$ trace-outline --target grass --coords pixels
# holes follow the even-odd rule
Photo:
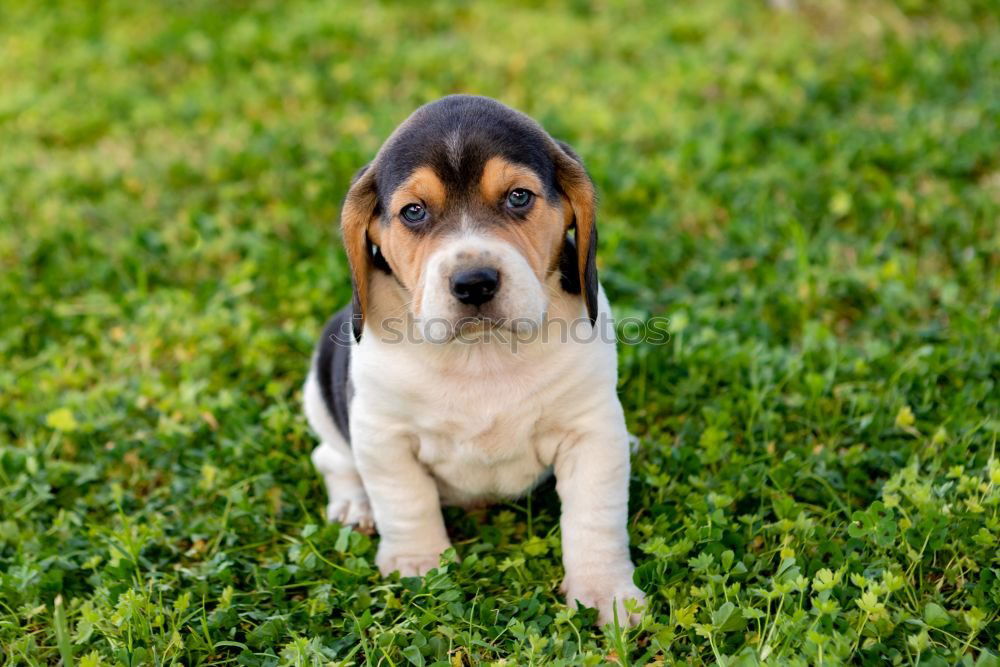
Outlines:
[[[1000,633],[1000,10],[992,1],[802,2],[790,12],[743,0],[672,3],[435,3],[418,11],[400,4],[290,2],[242,3],[4,3],[0,15],[0,653],[9,664],[155,665],[474,664],[724,663],[998,665]],[[634,458],[630,529],[639,582],[652,605],[640,629],[595,629],[592,614],[561,602],[557,501],[550,487],[519,503],[447,516],[460,560],[423,579],[382,579],[373,568],[375,540],[322,521],[323,490],[307,459],[313,443],[298,405],[309,353],[325,317],[349,297],[349,277],[333,226],[350,176],[414,107],[451,91],[489,94],[526,111],[582,153],[602,193],[600,274],[619,316],[670,318],[670,344],[621,347],[621,397],[641,448]]]

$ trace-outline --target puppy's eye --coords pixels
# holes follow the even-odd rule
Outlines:
[[[523,188],[517,188],[509,192],[507,199],[507,204],[510,208],[517,209],[522,209],[528,206],[532,201],[534,197],[534,194],[528,190]]]
[[[427,216],[427,211],[423,205],[415,203],[412,203],[405,206],[401,209],[400,214],[404,220],[412,224],[415,224],[423,221]]]

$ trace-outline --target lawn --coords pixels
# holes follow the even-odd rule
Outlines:
[[[682,2],[435,2],[419,9],[397,2],[12,2],[0,6],[0,656],[10,664],[148,665],[501,664],[1000,664],[1000,7],[993,1],[802,1],[787,11],[753,0]],[[323,320],[350,296],[349,276],[334,224],[350,176],[414,107],[453,91],[488,94],[529,113],[582,154],[601,192],[599,267],[617,317],[670,318],[670,342],[620,347],[620,392],[631,430],[642,441],[633,461],[630,526],[637,580],[651,602],[642,626],[628,631],[593,627],[594,612],[562,603],[557,499],[551,486],[518,503],[446,515],[459,558],[424,579],[381,578],[372,564],[377,540],[323,521],[324,490],[307,457],[315,443],[302,416],[300,387]]]

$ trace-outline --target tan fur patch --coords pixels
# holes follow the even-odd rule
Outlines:
[[[376,242],[396,276],[413,296],[413,310],[418,315],[421,298],[421,278],[428,258],[440,244],[439,236],[415,234],[399,220],[399,211],[408,204],[417,203],[424,205],[430,215],[442,215],[447,202],[445,186],[431,168],[425,166],[417,169],[391,196],[390,205],[394,218],[388,227],[381,229]]]
[[[565,232],[564,214],[560,207],[554,206],[540,196],[536,201],[532,210],[525,220],[511,222],[490,230],[492,234],[514,246],[525,258],[540,281],[544,282],[549,272],[557,263],[557,254],[560,250]]]
[[[395,275],[412,295],[412,308],[414,313],[418,315],[422,296],[422,276],[428,260],[435,250],[439,248],[443,240],[439,235],[416,235],[406,229],[400,222],[383,229],[381,246],[382,252]]]
[[[493,157],[485,165],[480,182],[480,194],[488,206],[496,206],[514,188],[526,188],[536,195],[532,209],[525,220],[513,221],[496,228],[493,234],[514,246],[526,259],[539,280],[544,282],[549,271],[556,265],[564,234],[574,218],[568,207],[554,206],[544,197],[542,184],[534,171],[524,166],[512,163],[500,157]]]
[[[541,197],[542,193],[542,185],[536,173],[525,166],[514,164],[500,157],[494,157],[489,159],[484,167],[480,181],[480,192],[484,200],[488,205],[493,206],[502,201],[509,191],[518,187],[526,188]]]
[[[398,187],[392,195],[389,205],[393,215],[398,215],[403,206],[413,203],[421,203],[432,213],[441,213],[446,205],[446,191],[444,185],[435,173],[430,167],[424,166],[416,169],[407,180]]]
[[[596,299],[596,289],[592,289],[596,284],[596,265],[591,258],[591,250],[596,241],[595,216],[595,193],[593,184],[580,162],[563,151],[556,162],[558,179],[562,190],[567,196],[572,212],[572,222],[576,227],[575,237],[577,249],[577,259],[580,285],[583,291],[588,313],[592,320],[596,317],[597,306]],[[588,275],[592,280],[588,284]]]
[[[351,270],[356,304],[362,321],[366,316],[369,305],[368,286],[372,259],[368,253],[367,234],[373,227],[377,227],[375,212],[377,197],[374,186],[373,173],[370,169],[361,176],[348,192],[341,215],[341,226],[345,247]],[[359,324],[356,333],[360,331]]]

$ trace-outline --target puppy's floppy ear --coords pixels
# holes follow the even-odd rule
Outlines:
[[[557,149],[555,160],[557,181],[562,192],[570,202],[574,218],[573,225],[575,229],[576,261],[580,288],[585,301],[588,314],[592,324],[596,322],[597,308],[598,280],[596,262],[597,232],[596,225],[596,193],[592,182],[583,165],[582,161],[569,145],[561,141],[556,141]]]
[[[379,214],[378,197],[373,168],[368,164],[357,173],[345,198],[341,213],[341,228],[343,240],[351,271],[353,287],[353,305],[352,328],[356,341],[360,341],[364,320],[369,308],[369,284],[371,272],[375,265],[372,242],[369,236],[369,228]]]

